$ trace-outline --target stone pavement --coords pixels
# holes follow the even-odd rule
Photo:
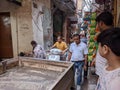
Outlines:
[[[91,71],[89,67],[88,74],[88,78],[83,80],[85,81],[84,82],[82,86],[81,85],[81,90],[95,90],[95,89],[97,82],[98,76],[94,75],[91,74]]]
[[[88,75],[87,79],[85,79],[81,78],[83,79],[82,82],[83,82],[81,86],[81,87],[76,85],[77,79],[77,74],[75,74],[75,85],[76,89],[70,89],[73,90],[95,90],[96,84],[97,84],[98,76],[94,74],[95,75],[91,74],[94,72],[94,68],[89,67],[88,70]],[[84,73],[83,72],[83,74],[84,74]]]

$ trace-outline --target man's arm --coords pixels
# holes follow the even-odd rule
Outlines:
[[[73,53],[69,52],[68,57],[68,61],[70,61],[72,54]]]
[[[84,50],[84,59],[85,57],[84,66],[85,71],[87,68],[87,64],[88,54],[88,50],[87,45],[85,45]]]
[[[96,58],[94,58],[91,63],[91,66],[95,66]]]
[[[88,65],[87,64],[88,55],[87,54],[83,56],[85,56],[85,61],[84,65]]]
[[[55,48],[55,46],[54,44],[51,48],[51,49]]]
[[[67,52],[68,48],[66,48],[63,52],[62,50],[62,54],[66,54],[64,53]]]
[[[67,44],[64,42],[64,44],[65,50],[61,52],[63,53],[61,54],[65,54],[66,51],[67,53],[68,48]]]
[[[68,61],[72,60],[71,59],[72,53],[73,52],[72,45],[70,45],[68,57]]]
[[[84,64],[84,70],[87,70],[87,63],[88,55],[86,54],[83,56],[85,57]]]
[[[52,49],[56,47],[56,42],[55,44],[49,49]]]

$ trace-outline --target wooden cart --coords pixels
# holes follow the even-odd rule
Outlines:
[[[6,60],[0,63],[0,90],[70,90],[70,88],[73,84],[74,86],[74,76],[73,67],[73,63],[69,62],[58,62],[54,61],[42,60],[30,58],[20,58],[16,59]]]

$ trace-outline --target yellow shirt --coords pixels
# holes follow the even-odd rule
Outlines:
[[[54,48],[55,47],[63,51],[68,48],[67,47],[67,46],[65,42],[60,42],[62,43],[57,42],[54,44]]]

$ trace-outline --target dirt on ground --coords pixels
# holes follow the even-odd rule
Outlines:
[[[0,90],[49,90],[50,87],[54,84],[57,79],[61,74],[62,72],[51,71],[49,70],[39,69],[27,67],[20,67],[22,68],[17,67],[13,69],[12,69],[1,75],[0,76]]]

